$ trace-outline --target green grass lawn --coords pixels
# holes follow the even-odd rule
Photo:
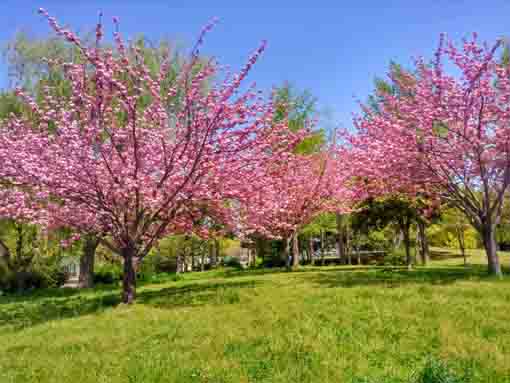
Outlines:
[[[471,253],[469,268],[463,268],[462,259],[435,248],[435,260],[430,266],[409,272],[403,269],[387,267],[303,267],[301,272],[289,273],[279,270],[221,270],[186,275],[182,280],[140,287],[136,306],[118,306],[118,288],[103,288],[87,291],[61,289],[40,291],[29,295],[0,297],[0,382],[94,382],[369,382],[374,383],[407,382],[431,361],[442,361],[460,381],[485,382],[510,382],[510,279],[501,281],[484,277],[482,253],[475,251]],[[507,253],[502,258],[505,265],[510,265],[510,257]]]

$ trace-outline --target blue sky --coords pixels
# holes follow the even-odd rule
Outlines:
[[[56,0],[52,1],[0,0],[0,40],[5,41],[13,36],[17,29],[26,29],[39,36],[49,33],[48,25],[35,12],[42,5],[63,24],[69,24],[75,29],[90,30],[97,19],[97,11],[101,9],[109,20],[113,16],[120,16],[122,33],[128,36],[142,32],[151,39],[166,36],[188,44],[192,42],[203,25],[213,16],[219,17],[221,22],[207,38],[203,52],[218,58],[221,63],[239,67],[263,38],[269,42],[267,51],[253,70],[249,79],[257,82],[259,88],[266,90],[287,80],[300,89],[307,89],[317,97],[321,108],[329,111],[331,123],[347,127],[351,126],[351,114],[358,109],[356,99],[365,99],[372,89],[374,76],[385,74],[390,59],[407,64],[412,56],[432,56],[440,31],[458,39],[474,31],[479,32],[481,38],[490,41],[502,35],[510,35],[510,1],[464,1],[460,0],[398,1],[359,0],[355,1],[304,1],[276,0],[240,1],[130,0]],[[5,65],[0,66],[0,88],[7,85]]]

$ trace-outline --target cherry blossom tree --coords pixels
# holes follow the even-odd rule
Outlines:
[[[135,298],[136,285],[135,268],[163,235],[192,231],[203,204],[220,205],[225,199],[245,196],[253,191],[250,185],[239,180],[257,179],[263,167],[274,158],[284,158],[304,135],[290,132],[284,122],[274,123],[272,103],[264,99],[253,87],[241,92],[241,85],[264,49],[265,42],[258,48],[238,74],[225,71],[212,59],[197,66],[199,48],[213,23],[203,29],[189,59],[173,82],[168,83],[166,73],[171,69],[168,61],[163,60],[156,71],[150,71],[137,47],[125,43],[119,31],[119,23],[115,18],[114,48],[102,48],[103,28],[101,21],[96,25],[96,47],[87,48],[72,31],[61,26],[42,8],[39,12],[45,16],[56,33],[77,47],[83,55],[83,61],[78,63],[50,62],[62,69],[70,85],[71,97],[57,97],[48,86],[40,101],[36,102],[20,89],[18,93],[32,117],[13,116],[3,124],[0,133],[0,177],[4,199],[0,214],[11,217],[23,216],[47,227],[62,225],[85,234],[93,232],[100,235],[102,244],[122,257],[124,266],[122,301],[131,304]]]
[[[284,255],[288,266],[291,244],[293,253],[292,268],[299,267],[299,248],[298,235],[300,230],[322,212],[333,209],[336,205],[339,187],[336,179],[335,162],[328,151],[321,152],[309,155],[294,154],[276,163],[271,163],[266,167],[261,186],[256,193],[250,194],[248,199],[242,201],[241,211],[239,220],[241,231],[244,235],[255,234],[268,238],[275,238],[282,239],[286,245]]]
[[[495,229],[500,220],[504,199],[510,180],[510,67],[498,58],[497,52],[501,45],[501,40],[492,45],[479,43],[475,34],[472,39],[464,41],[460,48],[442,36],[433,62],[429,63],[422,59],[416,59],[415,71],[391,80],[398,84],[402,97],[391,94],[382,94],[377,103],[378,111],[365,107],[365,116],[357,119],[358,134],[352,140],[358,170],[365,176],[379,181],[387,191],[404,188],[416,193],[427,190],[440,196],[444,201],[461,210],[481,235],[487,256],[489,272],[495,275],[502,275],[495,240]],[[446,68],[456,68],[450,75]]]

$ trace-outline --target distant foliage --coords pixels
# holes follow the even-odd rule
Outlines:
[[[445,224],[432,224],[427,230],[428,239],[431,246],[444,247],[455,249],[459,248],[458,240],[453,228]],[[468,249],[475,249],[481,247],[481,240],[479,235],[475,229],[469,226],[465,231],[465,247]]]

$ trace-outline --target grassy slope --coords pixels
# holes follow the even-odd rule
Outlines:
[[[411,272],[391,268],[345,267],[306,268],[297,273],[250,271],[246,272],[224,271],[189,274],[181,281],[145,286],[140,289],[138,303],[132,307],[115,307],[119,291],[106,289],[82,292],[63,290],[43,291],[34,296],[0,297],[0,382],[362,382],[361,378],[374,378],[370,382],[408,382],[408,376],[431,356],[447,361],[455,371],[468,371],[476,382],[510,382],[510,280],[498,281],[485,278],[476,265],[467,270],[460,266],[461,259],[434,261],[432,266]],[[469,261],[474,264],[483,262],[483,257],[476,251]],[[510,262],[510,255],[502,259],[507,266]]]

